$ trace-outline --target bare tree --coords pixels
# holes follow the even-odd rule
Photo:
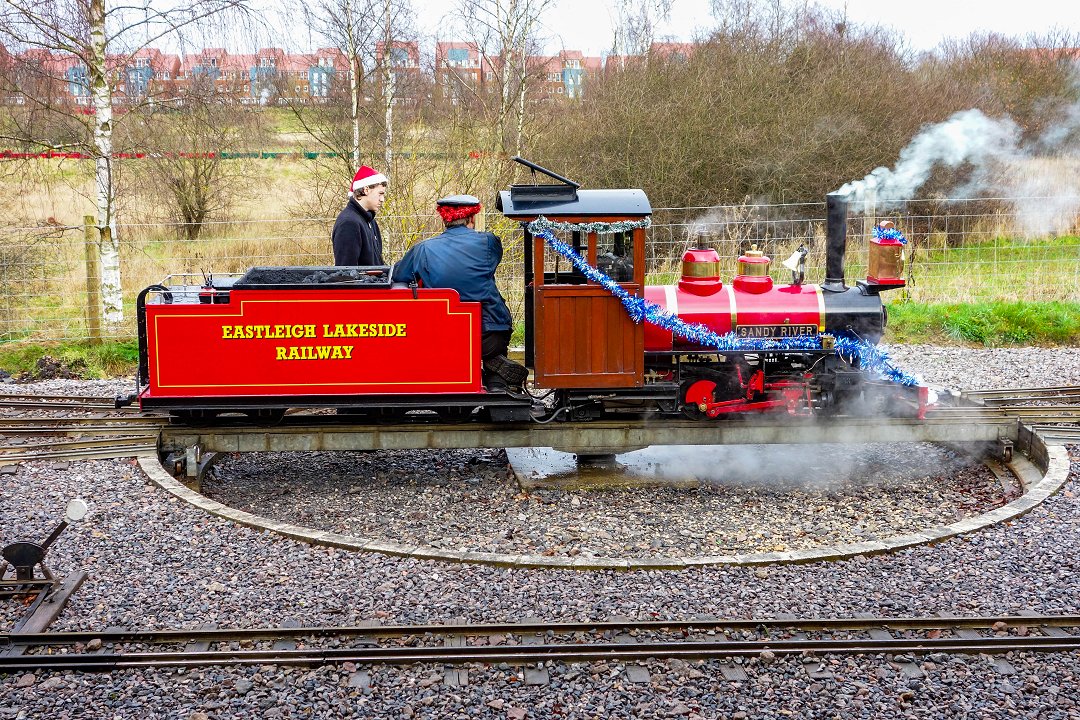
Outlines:
[[[673,0],[618,0],[617,6],[618,22],[615,36],[614,51],[616,55],[646,55],[655,37],[656,23],[667,18],[670,12]]]
[[[528,58],[530,44],[540,27],[543,16],[553,4],[555,0],[460,0],[459,14],[474,34],[473,40],[482,52],[481,75],[485,78],[492,69],[497,70],[498,88],[498,105],[495,111],[495,140],[497,148],[506,152],[512,148],[519,155],[523,146],[525,103],[530,77]],[[508,129],[512,125],[516,130],[512,144],[508,138]]]
[[[383,158],[388,172],[393,162],[393,109],[396,90],[394,70],[395,50],[412,37],[412,10],[408,0],[321,0],[301,6],[309,28],[343,53],[349,65],[347,81],[347,118],[350,131],[346,146],[341,145],[343,138],[338,130],[335,112],[343,98],[341,83],[320,107],[298,103],[291,103],[305,130],[327,149],[344,154],[353,170],[361,164],[363,142],[370,139],[371,133],[365,131],[365,125],[378,124],[381,128]],[[365,108],[365,87],[370,83],[380,99],[377,115],[374,107]]]
[[[383,84],[384,123],[384,158],[385,166],[388,173],[393,163],[393,111],[395,88],[393,67],[394,61],[394,45],[392,5],[391,0],[383,0],[383,26],[384,30],[382,42],[381,65]]]
[[[793,16],[777,35],[773,18],[728,24],[682,59],[658,53],[647,62],[627,63],[623,71],[609,73],[590,83],[582,102],[571,106],[535,157],[582,182],[597,186],[643,186],[656,206],[677,207],[741,202],[748,197],[769,202],[803,201],[818,198],[837,187],[839,178],[864,176],[885,158],[895,157],[925,122],[939,122],[957,109],[956,100],[923,80],[924,70],[909,66],[893,35],[862,27],[836,28],[843,19],[822,11]],[[904,113],[883,112],[882,98],[904,98]]]
[[[115,209],[113,85],[116,74],[127,70],[127,61],[133,54],[224,12],[244,13],[247,0],[183,0],[173,3],[162,0],[137,0],[124,4],[106,4],[106,0],[6,0],[0,14],[0,38],[14,53],[24,53],[39,74],[40,83],[29,83],[16,89],[23,102],[48,113],[64,115],[82,125],[82,136],[71,144],[86,148],[95,160],[95,194],[101,273],[101,294],[106,322],[121,323],[123,316],[118,237],[112,231]],[[57,101],[51,92],[42,97],[37,94],[43,82],[48,87],[66,83],[84,88],[88,95],[90,115],[83,115],[69,103]],[[59,66],[50,58],[35,58],[34,50],[47,54],[58,53],[75,59],[85,71],[81,74]],[[20,140],[51,147],[50,138],[24,137]]]
[[[177,225],[177,233],[189,241],[197,240],[207,222],[224,218],[240,196],[252,186],[250,160],[234,156],[241,150],[261,148],[266,139],[261,113],[253,105],[242,105],[229,97],[204,87],[202,92],[190,92],[185,95],[182,107],[175,103],[164,103],[142,110],[128,128],[149,155],[134,171],[125,174],[126,194],[146,197],[149,205]],[[231,159],[221,151],[226,149],[235,153]]]

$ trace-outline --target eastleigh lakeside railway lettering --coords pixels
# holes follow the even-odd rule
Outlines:
[[[294,346],[288,347],[276,346],[276,360],[300,360],[339,359],[351,359],[353,346],[322,345],[318,346]]]
[[[317,324],[297,324],[295,325],[225,325],[221,326],[223,339],[292,339],[317,337]],[[407,337],[407,323],[351,323],[349,324],[323,324],[321,337],[330,338],[402,337]]]
[[[322,324],[321,335],[317,324],[271,325],[221,325],[222,339],[230,340],[328,338],[364,338],[407,337],[407,323],[346,323],[342,324]],[[275,346],[275,360],[352,360],[353,345],[306,345],[302,346]]]

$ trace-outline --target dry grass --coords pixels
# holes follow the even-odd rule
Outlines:
[[[231,221],[208,224],[197,241],[187,241],[151,202],[139,194],[120,207],[119,233],[128,322],[112,331],[121,337],[133,334],[133,301],[140,290],[163,279],[167,274],[237,273],[257,265],[332,265],[330,233],[336,211],[308,218],[298,209],[345,204],[345,191],[330,184],[330,195],[318,198],[318,173],[326,171],[305,160],[276,160],[249,163],[251,189],[234,209]],[[0,229],[0,312],[0,338],[77,338],[85,336],[85,249],[80,225],[82,216],[92,212],[90,164],[73,161],[38,161],[25,173],[0,177],[0,186],[12,199],[7,220]],[[897,296],[920,302],[972,302],[994,300],[1080,300],[1080,240],[1074,235],[1024,241],[1022,232],[1010,231],[1013,214],[969,214],[946,217],[896,216],[898,226],[908,232],[911,286]],[[824,240],[821,222],[763,217],[768,211],[734,208],[704,224],[679,221],[659,213],[650,235],[648,282],[667,283],[678,277],[682,253],[692,242],[703,241],[720,253],[724,278],[734,275],[738,256],[754,243],[774,259],[773,278],[785,283],[790,275],[779,263],[802,243],[810,247],[807,278],[814,283],[824,274]],[[475,192],[486,201],[485,225],[505,240],[499,282],[516,318],[522,318],[524,288],[521,280],[523,251],[520,228],[493,210],[493,191],[484,193],[476,188],[506,187],[498,166],[477,167],[469,177],[457,182],[438,161],[419,161],[397,173],[422,190],[412,194],[392,190],[381,218],[388,259],[396,259],[410,244],[439,230],[433,210],[435,197],[451,192]],[[865,245],[855,233],[870,231],[853,221],[846,273],[850,283],[865,272]]]

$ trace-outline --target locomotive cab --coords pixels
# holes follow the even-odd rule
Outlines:
[[[515,185],[499,194],[497,207],[507,217],[524,225],[525,339],[525,363],[533,368],[535,386],[550,389],[588,389],[639,388],[644,385],[644,326],[633,321],[618,298],[600,284],[584,274],[529,229],[529,224],[540,219],[593,268],[598,268],[631,295],[641,295],[645,284],[645,231],[643,227],[601,234],[581,229],[559,230],[560,223],[586,227],[589,223],[637,223],[651,216],[651,206],[644,192],[638,189],[582,190],[577,184],[525,161],[527,165],[560,181],[556,184]]]

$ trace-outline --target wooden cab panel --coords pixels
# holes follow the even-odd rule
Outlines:
[[[619,300],[602,287],[595,285],[568,286],[552,285],[535,287],[534,318],[536,329],[533,361],[536,385],[547,388],[625,388],[642,386],[644,379],[644,326],[633,322]],[[640,294],[641,287],[635,284],[622,284],[623,288],[634,294]]]
[[[591,389],[640,388],[644,386],[645,325],[634,323],[619,299],[597,282],[591,272],[575,267],[546,244],[542,233],[535,235],[528,224],[541,217],[554,224],[547,226],[594,269],[600,271],[633,296],[642,296],[645,282],[645,219],[652,215],[651,203],[641,189],[583,189],[576,183],[519,157],[516,161],[555,180],[559,183],[515,185],[499,194],[496,206],[507,218],[523,223],[526,252],[524,257],[525,303],[525,364],[533,369],[536,387],[554,389]],[[611,226],[623,222],[633,225],[616,230]]]
[[[642,387],[644,383],[644,325],[633,322],[619,299],[602,286],[592,282],[549,282],[541,272],[532,269],[545,268],[545,255],[551,252],[542,239],[532,238],[533,245],[530,272],[532,301],[532,359],[535,383],[538,387],[559,389],[582,388],[627,388]],[[640,295],[644,285],[644,230],[638,229],[632,232],[633,282],[623,282],[619,285],[632,295]],[[595,268],[597,261],[597,235],[591,232],[587,238],[586,260]],[[602,218],[609,222],[628,218]],[[584,221],[583,217],[569,220]]]

